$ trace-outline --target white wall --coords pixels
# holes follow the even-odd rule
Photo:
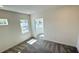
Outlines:
[[[76,46],[78,33],[79,29],[79,7],[77,6],[65,6],[61,7],[57,6],[56,8],[52,8],[42,12],[37,12],[39,13],[32,14],[32,21],[37,18],[42,17],[44,18],[44,24],[45,36],[45,40],[47,40],[60,43],[63,44],[69,45],[72,46]],[[36,36],[36,33],[34,28],[34,24],[32,22],[33,26],[32,28],[34,32],[31,34],[35,34],[33,35]]]
[[[6,11],[2,10],[0,10],[0,18],[7,18],[9,23],[8,24],[7,26],[0,26],[0,52],[2,52],[8,49],[9,48],[10,48],[20,43],[25,40],[26,40],[31,37],[31,31],[28,33],[22,34],[21,32],[20,23],[20,19],[25,18],[23,19],[28,19],[30,21],[30,18],[29,17],[31,16],[19,13]],[[29,29],[32,29],[30,27],[29,25]],[[29,23],[30,26],[30,22]]]

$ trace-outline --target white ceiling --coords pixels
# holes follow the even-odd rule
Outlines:
[[[5,6],[1,8],[1,9],[13,11],[22,13],[31,14],[37,12],[46,10],[50,8],[55,7],[54,5],[3,5]]]

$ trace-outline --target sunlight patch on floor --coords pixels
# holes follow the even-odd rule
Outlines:
[[[35,43],[36,42],[38,41],[36,39],[32,39],[26,42],[31,45]]]

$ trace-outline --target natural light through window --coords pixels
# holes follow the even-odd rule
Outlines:
[[[24,34],[30,31],[29,30],[28,20],[20,20],[21,31],[23,35]]]
[[[8,25],[8,20],[6,19],[0,19],[0,25]]]

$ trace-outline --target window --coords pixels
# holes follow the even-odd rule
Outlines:
[[[22,34],[29,32],[29,29],[28,20],[20,20],[20,23]]]
[[[36,20],[35,18],[35,21],[34,25],[35,23],[35,28],[36,34],[39,39],[43,39],[45,37],[44,34],[44,22],[43,18],[37,18]]]
[[[0,25],[8,25],[8,20],[6,19],[0,19]]]
[[[44,25],[43,18],[37,18],[39,19],[35,19],[35,27],[37,34],[44,33]]]

